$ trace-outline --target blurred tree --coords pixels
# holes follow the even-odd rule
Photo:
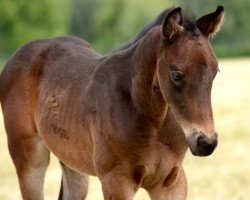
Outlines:
[[[222,29],[212,41],[219,56],[243,55],[250,55],[250,28],[248,20],[249,16],[250,4],[250,0],[212,0],[208,1],[192,0],[159,0],[155,1],[149,0],[114,0],[21,0],[0,0],[0,58],[11,53],[17,48],[27,42],[38,38],[51,37],[58,35],[62,35],[66,33],[82,37],[88,41],[95,47],[97,51],[106,52],[111,50],[126,42],[134,37],[144,25],[152,20],[164,9],[171,6],[175,3],[180,4],[182,8],[188,8],[188,10],[192,10],[199,16],[215,10],[216,6],[220,4],[224,6],[226,11],[226,17],[224,25]]]
[[[98,15],[97,11],[99,4],[99,0],[71,0],[70,3],[70,9],[69,28],[68,26],[69,30],[68,29],[69,34],[82,37],[88,41],[92,43],[94,39],[96,34],[95,33],[94,26],[95,20],[94,22],[95,15]]]
[[[98,51],[102,52],[106,52],[111,50],[134,37],[144,25],[154,19],[161,11],[169,6],[173,5],[173,0],[165,1],[167,0],[160,0],[152,2],[152,0],[144,0],[143,3],[139,0],[72,0],[71,5],[70,34],[75,35],[81,36],[92,44]]]
[[[0,55],[2,56],[7,55],[11,53],[26,42],[39,38],[47,37],[51,37],[60,34],[66,33],[68,16],[67,9],[67,2],[61,3],[63,2],[60,0],[1,0],[0,2],[0,11],[1,15],[0,20]]]
[[[96,17],[96,32],[101,34],[96,38],[96,40],[94,43],[95,46],[102,51],[112,50],[113,49],[135,37],[143,27],[145,25],[151,21],[159,15],[161,11],[168,7],[173,5],[173,1],[169,0],[159,0],[152,2],[152,0],[144,0],[143,3],[139,0],[101,0],[102,6],[99,6],[99,12],[100,16]]]
[[[94,26],[96,34],[97,32],[96,37],[94,43],[98,48],[102,50],[105,49],[115,46],[122,39],[123,35],[120,30],[121,29],[122,17],[124,10],[124,4],[125,4],[124,0],[101,0],[100,5],[97,10],[97,14],[94,19],[95,23]]]

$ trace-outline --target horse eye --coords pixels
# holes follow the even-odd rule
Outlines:
[[[182,81],[182,74],[178,73],[180,72],[175,71],[171,71],[170,74],[173,81],[179,83]]]

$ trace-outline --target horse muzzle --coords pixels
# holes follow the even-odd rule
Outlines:
[[[201,132],[195,132],[194,134],[187,139],[188,144],[191,151],[193,155],[198,156],[208,156],[212,154],[216,147],[218,143],[218,136],[216,132],[213,137],[209,138],[205,136],[206,135]]]

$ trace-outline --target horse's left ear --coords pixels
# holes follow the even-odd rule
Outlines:
[[[182,25],[183,21],[181,12],[181,8],[179,7],[171,10],[167,15],[163,23],[162,27],[162,31],[163,35],[166,39],[171,40],[182,30]]]
[[[218,6],[215,12],[208,14],[200,18],[196,21],[196,24],[197,26],[204,35],[208,37],[209,35],[213,35],[217,33],[220,29],[221,26],[223,22],[224,14],[224,9],[222,6]]]

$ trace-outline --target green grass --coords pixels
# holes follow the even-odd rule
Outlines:
[[[188,200],[249,200],[250,194],[249,185],[250,187],[250,144],[249,146],[250,138],[249,120],[250,110],[250,59],[228,59],[226,60],[220,60],[220,71],[215,80],[212,94],[213,98],[213,104],[216,126],[219,133],[219,144],[215,152],[209,157],[202,158],[192,156],[189,151],[184,162],[184,167],[186,171],[189,186],[188,195]],[[7,150],[7,146],[6,137],[2,123],[2,118],[0,118],[0,196],[0,200],[16,200],[21,199],[15,170]],[[46,195],[46,199],[52,200],[57,198],[61,176],[60,169],[56,159],[52,156],[52,161],[46,176],[46,185],[45,189]],[[102,199],[101,187],[97,178],[91,177],[89,189],[88,200],[98,200]],[[135,200],[147,200],[149,196],[142,190],[136,195]]]

